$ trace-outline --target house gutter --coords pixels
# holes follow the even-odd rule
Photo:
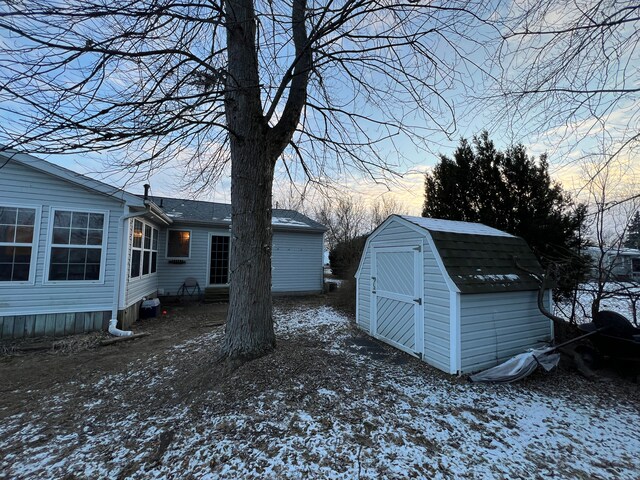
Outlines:
[[[117,249],[119,260],[117,263],[115,275],[116,283],[114,286],[114,293],[112,307],[112,313],[109,325],[108,332],[115,336],[129,336],[134,333],[131,331],[125,331],[117,328],[117,316],[119,308],[119,301],[123,283],[125,283],[122,277],[127,253],[122,251],[124,243],[124,223],[132,218],[153,214],[169,225],[172,221],[156,206],[146,197],[143,201],[145,209],[141,211],[127,214],[120,217],[118,224]]]

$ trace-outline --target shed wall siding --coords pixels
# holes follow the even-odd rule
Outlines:
[[[442,272],[436,261],[434,253],[429,243],[425,239],[424,246],[424,281],[425,291],[424,295],[425,327],[424,337],[425,345],[424,355],[427,362],[447,372],[450,370],[450,291]]]
[[[276,293],[286,293],[290,292],[301,293],[318,293],[322,291],[323,285],[323,235],[318,233],[277,232],[276,230],[273,234],[272,261],[272,291]]]
[[[550,321],[539,312],[537,305],[537,292],[533,291],[483,294],[461,295],[461,373],[476,371],[491,367],[529,348],[533,348],[551,340],[552,332]],[[545,302],[548,302],[548,293]]]
[[[358,292],[358,304],[357,325],[369,333],[371,318],[371,249],[375,247],[387,247],[403,245],[414,245],[423,244],[424,280],[425,291],[423,299],[425,316],[424,323],[424,354],[423,359],[428,363],[449,372],[449,317],[450,313],[449,300],[449,290],[431,249],[426,237],[429,233],[422,234],[397,222],[391,222],[370,241],[360,269],[357,288]]]
[[[18,164],[10,162],[0,169],[0,203],[15,204],[26,206],[39,206],[41,210],[41,218],[37,231],[38,237],[35,279],[35,285],[0,285],[0,317],[5,316],[103,311],[112,309],[114,278],[117,258],[116,249],[119,218],[124,214],[124,206],[120,200],[103,195]],[[72,210],[94,209],[107,211],[109,215],[109,223],[104,232],[106,237],[104,282],[99,283],[70,283],[44,284],[45,260],[47,255],[50,215],[50,207],[65,208]]]

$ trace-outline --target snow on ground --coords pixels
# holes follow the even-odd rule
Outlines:
[[[74,415],[56,422],[56,411],[71,408],[73,394],[43,400],[30,412],[7,418],[0,427],[0,478],[118,478],[278,478],[325,478],[329,479],[378,478],[638,478],[640,470],[640,420],[638,403],[612,397],[618,391],[606,383],[593,388],[575,388],[557,373],[514,385],[480,385],[449,377],[393,349],[384,347],[372,356],[353,339],[364,339],[345,317],[328,307],[276,310],[276,330],[282,344],[276,353],[246,365],[193,402],[175,394],[159,405],[130,399],[128,391],[142,391],[149,399],[175,389],[187,372],[187,368],[220,341],[222,329],[178,345],[165,358],[155,355],[131,369],[131,373],[105,377],[80,389],[88,401],[73,404]],[[103,409],[115,401],[117,408]]]
[[[605,292],[608,292],[601,301],[600,310],[609,310],[621,314],[631,321],[633,321],[633,300],[637,301],[640,300],[640,286],[637,284],[627,284],[619,282],[613,282],[605,285]],[[576,316],[578,323],[591,322],[591,306],[595,297],[595,292],[598,286],[593,283],[580,284],[578,290]],[[555,312],[568,319],[571,310],[570,302],[566,300],[556,305]],[[638,302],[638,307],[640,307],[640,302]]]

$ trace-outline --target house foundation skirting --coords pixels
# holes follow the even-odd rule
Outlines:
[[[58,313],[27,315],[4,316],[0,318],[0,336],[1,340],[24,338],[47,337],[61,337],[69,335],[94,331],[107,330],[111,315],[111,311],[98,311],[96,312]]]

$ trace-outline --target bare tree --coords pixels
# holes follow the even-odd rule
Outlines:
[[[393,214],[400,215],[404,215],[408,214],[408,208],[395,198],[387,196],[382,196],[376,200],[371,207],[370,220],[370,230],[374,230],[378,226],[388,217]]]
[[[325,235],[325,242],[329,250],[332,251],[337,244],[347,242],[362,234],[366,233],[367,221],[367,208],[361,200],[347,193],[323,197],[321,201],[314,209],[314,216],[316,220],[326,226],[328,230]]]
[[[595,157],[607,161],[599,161],[601,169],[617,158],[634,156],[640,143],[640,111],[637,107],[640,97],[638,66],[640,62],[640,6],[637,2],[614,0],[527,0],[510,3],[501,21],[502,45],[496,59],[496,65],[502,72],[499,91],[490,100],[501,114],[496,116],[497,122],[507,121],[517,137],[533,132],[540,132],[552,142],[564,142],[568,147],[568,162],[575,162],[581,158]],[[591,173],[597,175],[598,169]]]
[[[595,277],[592,290],[593,301],[591,309],[592,318],[601,308],[601,304],[604,300],[618,296],[625,296],[631,299],[633,295],[628,285],[634,278],[621,278],[617,271],[623,256],[624,242],[630,221],[638,210],[639,205],[637,201],[630,199],[630,185],[626,184],[624,173],[614,168],[617,164],[607,161],[605,166],[597,165],[591,165],[586,174],[590,180],[589,189],[593,219],[592,234],[595,239],[594,256]],[[621,198],[628,200],[620,203]]]
[[[204,188],[217,180],[227,164],[231,169],[232,235],[230,305],[222,354],[236,360],[261,355],[275,347],[271,302],[271,216],[274,169],[279,158],[286,168],[298,163],[308,177],[322,178],[336,169],[357,168],[377,180],[393,170],[383,146],[403,137],[420,144],[430,131],[454,132],[454,108],[447,95],[464,89],[468,71],[481,69],[472,59],[483,47],[492,11],[481,1],[432,2],[373,0],[288,0],[275,2],[262,0],[190,1],[162,0],[69,0],[65,2],[34,1],[6,1],[0,4],[0,25],[4,47],[0,57],[0,103],[4,119],[0,124],[0,141],[11,147],[24,148],[36,153],[113,151],[115,166],[130,171],[159,169],[176,157],[185,158],[193,185]]]

